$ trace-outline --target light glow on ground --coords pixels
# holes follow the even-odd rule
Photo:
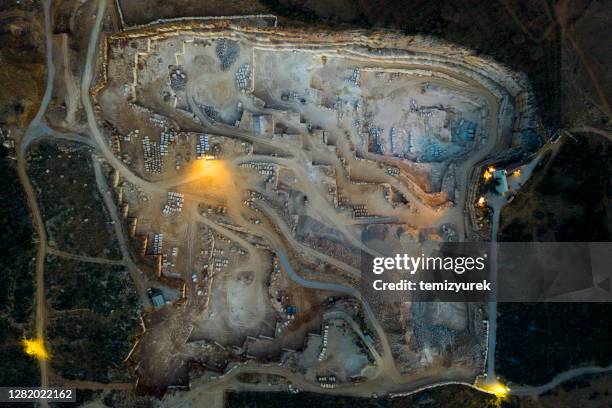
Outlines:
[[[504,384],[496,380],[491,382],[485,380],[479,384],[477,384],[477,388],[484,392],[495,395],[499,400],[505,400],[509,396],[510,388]]]
[[[49,360],[49,354],[45,347],[43,339],[27,339],[23,338],[21,342],[24,349],[25,353],[40,360]]]
[[[190,187],[198,189],[201,188],[215,190],[219,193],[222,193],[232,191],[234,187],[231,173],[226,163],[222,160],[196,160],[189,169],[188,179],[194,180],[195,184]],[[189,186],[187,186],[187,190],[190,190]]]

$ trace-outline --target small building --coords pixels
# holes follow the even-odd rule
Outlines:
[[[149,288],[148,291],[147,291],[152,303],[155,308],[159,308],[163,307],[166,303],[166,301],[163,295],[162,291],[156,288]]]
[[[275,123],[274,119],[273,119],[272,115],[267,114],[263,115],[258,115],[253,117],[254,127],[254,133],[257,135],[272,135],[274,131]]]
[[[502,170],[496,170],[493,174],[494,180],[498,181],[497,182],[497,186],[496,189],[497,193],[504,195],[508,190],[508,184],[506,170],[500,169]]]
[[[294,306],[288,306],[287,309],[287,314],[288,316],[292,316],[296,314],[297,310]]]
[[[155,308],[159,308],[165,305],[165,300],[162,294],[157,294],[153,296],[152,296],[151,300]]]

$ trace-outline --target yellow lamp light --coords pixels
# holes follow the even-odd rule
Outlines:
[[[49,360],[49,354],[45,347],[43,339],[23,339],[21,342],[24,349],[25,353],[38,359],[39,360]]]

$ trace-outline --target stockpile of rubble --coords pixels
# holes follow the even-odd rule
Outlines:
[[[168,153],[168,145],[173,142],[177,139],[177,133],[173,130],[166,128],[163,129],[161,133],[160,138],[160,152],[161,156],[166,156]]]
[[[210,149],[209,140],[209,136],[206,134],[199,134],[198,136],[198,140],[196,146],[196,158],[199,159],[204,159]]]
[[[184,90],[186,85],[187,79],[186,73],[179,67],[174,68],[170,69],[170,87],[175,91],[179,91]]]
[[[163,164],[161,158],[160,148],[159,143],[151,142],[148,135],[144,135],[142,142],[143,146],[144,164],[144,168],[146,172],[152,173],[161,174],[163,169]]]
[[[218,58],[219,58],[222,70],[225,71],[235,62],[238,57],[240,48],[239,49],[239,44],[235,41],[223,38],[216,41],[216,45],[215,50]]]
[[[235,82],[237,86],[240,90],[247,91],[251,86],[251,68],[249,63],[245,63],[236,70],[235,75]]]
[[[184,199],[184,194],[173,192],[167,192],[167,199],[165,204],[162,210],[163,215],[168,216],[174,214],[180,213],[182,211]]]

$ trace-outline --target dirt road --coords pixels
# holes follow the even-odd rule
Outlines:
[[[46,316],[46,305],[44,283],[44,268],[47,245],[47,238],[44,224],[34,191],[26,172],[26,163],[25,150],[27,146],[22,142],[32,139],[27,135],[34,135],[38,134],[53,91],[53,82],[55,71],[52,54],[53,53],[52,42],[50,0],[43,0],[43,7],[45,22],[45,38],[47,73],[47,82],[45,92],[39,110],[27,129],[26,134],[20,141],[17,151],[17,173],[26,194],[27,201],[38,237],[39,243],[36,258],[36,330],[36,338],[41,340],[45,338]],[[39,359],[41,383],[41,388],[49,385],[48,363],[46,359]],[[39,403],[44,407],[48,406],[47,402],[43,400]]]
[[[96,182],[99,191],[103,198],[108,211],[111,217],[122,256],[122,263],[126,266],[134,284],[141,304],[145,307],[151,307],[152,303],[147,293],[147,288],[150,286],[144,274],[135,264],[132,260],[129,252],[129,248],[124,234],[122,221],[118,214],[112,195],[101,168],[101,164],[95,154],[91,156],[94,169]]]

